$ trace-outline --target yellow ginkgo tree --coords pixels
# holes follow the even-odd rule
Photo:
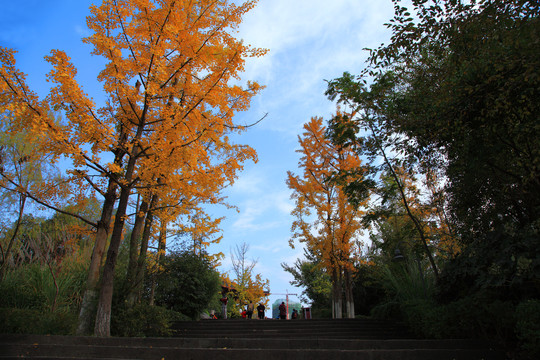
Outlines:
[[[291,214],[295,217],[292,227],[292,236],[290,243],[294,248],[296,240],[302,243],[320,259],[320,264],[329,275],[332,283],[332,313],[334,318],[341,318],[343,311],[343,292],[346,299],[345,312],[347,317],[354,318],[354,303],[352,293],[352,277],[355,263],[359,260],[361,242],[359,238],[362,228],[361,224],[362,206],[354,206],[350,204],[338,181],[334,179],[334,173],[345,173],[349,170],[361,168],[361,161],[355,153],[345,147],[334,146],[325,136],[325,129],[321,118],[312,118],[304,127],[304,132],[299,138],[300,148],[298,152],[302,154],[299,165],[304,174],[298,175],[288,172],[287,186],[293,191],[292,198],[295,202],[295,207]]]
[[[92,305],[98,297],[94,334],[107,337],[110,333],[111,304],[115,266],[125,224],[130,197],[136,192],[143,194],[149,205],[155,193],[161,198],[154,204],[173,205],[165,198],[175,190],[190,199],[199,189],[210,192],[233,182],[244,161],[257,158],[254,150],[247,146],[232,143],[227,135],[246,129],[233,121],[235,113],[248,109],[251,98],[262,89],[255,81],[241,87],[239,77],[247,57],[257,57],[265,54],[265,50],[250,47],[232,35],[245,13],[255,6],[256,0],[237,4],[224,0],[201,0],[192,2],[169,0],[104,0],[100,6],[92,6],[87,22],[92,35],[82,40],[93,46],[93,54],[104,58],[107,62],[98,77],[108,100],[101,108],[85,93],[76,79],[76,68],[64,51],[54,50],[46,58],[53,68],[47,77],[53,86],[47,98],[41,101],[26,85],[24,74],[15,67],[14,50],[0,48],[0,112],[14,114],[19,120],[9,131],[32,130],[43,139],[41,147],[55,157],[69,160],[73,167],[68,171],[72,181],[101,195],[104,200],[100,219],[95,222],[96,239],[79,321],[79,333],[86,333],[91,325]],[[53,122],[47,115],[52,110],[60,112],[65,116],[61,123]],[[104,268],[99,268],[106,249],[107,253]]]

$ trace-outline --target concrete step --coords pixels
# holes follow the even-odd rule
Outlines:
[[[35,359],[178,359],[249,360],[255,359],[262,360],[310,360],[343,359],[374,360],[378,359],[393,360],[477,360],[481,359],[490,360],[504,360],[503,356],[496,352],[483,349],[370,349],[352,350],[330,349],[246,349],[212,348],[186,348],[124,347],[113,346],[45,345],[20,346],[12,345],[3,349],[0,359],[18,359],[22,358]]]
[[[414,338],[405,326],[386,322],[367,320],[343,319],[341,320],[293,320],[289,321],[281,320],[208,320],[192,322],[183,321],[174,323],[172,327],[175,331],[175,336],[184,337],[220,337],[237,338],[241,337],[250,338],[256,337],[263,338],[333,338],[356,339],[360,338],[373,339]]]
[[[326,327],[355,328],[361,327],[370,328],[386,328],[394,326],[403,327],[401,324],[385,321],[366,319],[352,319],[330,320],[267,320],[244,319],[240,320],[237,319],[233,320],[211,320],[189,321],[180,321],[174,322],[175,325],[182,326],[186,326],[192,328],[206,328],[210,327],[215,328],[245,328],[243,327],[259,328],[286,327],[291,328],[308,326],[314,328]]]
[[[174,325],[181,336],[166,338],[106,338],[71,336],[23,335],[0,335],[0,359],[102,359],[190,359],[195,360],[210,359],[214,360],[225,359],[245,360],[302,359],[310,360],[329,359],[365,359],[376,360],[381,359],[478,360],[504,360],[503,352],[495,351],[490,343],[467,340],[431,340],[415,339],[400,325],[365,320],[304,321],[209,320],[194,322],[179,322]]]
[[[178,348],[227,348],[288,349],[330,349],[353,350],[386,349],[469,349],[488,348],[492,345],[487,341],[455,339],[440,340],[424,339],[363,340],[353,339],[277,339],[255,338],[251,339],[239,338],[235,339],[227,338],[121,338],[113,337],[105,338],[78,336],[21,335],[11,334],[7,335],[0,335],[0,345],[11,346],[19,345],[26,346],[40,346],[49,345],[58,346],[71,345],[76,346],[125,347]]]
[[[393,339],[410,338],[410,336],[406,336],[399,334],[394,335],[387,332],[383,332],[379,333],[375,332],[369,333],[338,333],[330,331],[326,332],[318,332],[317,334],[305,333],[300,333],[260,331],[258,332],[230,332],[223,334],[218,334],[214,332],[199,332],[195,333],[185,332],[186,333],[178,332],[174,335],[177,337],[198,338],[237,338],[256,339],[260,338],[277,339],[289,338],[306,339],[314,338],[331,339]]]
[[[491,349],[488,343],[468,340],[371,340],[315,339],[308,340],[292,339],[245,339],[207,338],[203,339],[185,338],[106,338],[63,336],[1,335],[0,340],[0,359],[28,358],[33,359],[241,359],[308,359],[312,360],[325,359],[453,359],[485,359],[504,360],[502,353]]]
[[[315,320],[252,320],[211,320],[189,321],[181,321],[173,322],[174,326],[182,326],[195,329],[200,328],[258,328],[303,328],[307,327],[316,329],[317,328],[335,327],[336,328],[388,328],[395,327],[404,328],[403,324],[384,321],[378,321],[359,319],[351,319],[319,321]]]

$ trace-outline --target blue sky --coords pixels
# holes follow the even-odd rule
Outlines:
[[[245,242],[250,245],[249,258],[258,260],[256,272],[269,279],[272,293],[300,293],[301,289],[296,289],[288,283],[293,278],[280,267],[281,262],[291,264],[302,255],[302,248],[291,249],[288,244],[293,218],[289,215],[294,205],[285,182],[287,170],[298,173],[297,137],[301,132],[303,124],[315,115],[327,119],[335,110],[335,105],[324,97],[325,81],[338,77],[345,71],[358,74],[364,66],[366,52],[362,48],[374,48],[389,39],[389,31],[383,24],[392,17],[393,9],[391,0],[260,0],[258,6],[246,15],[238,35],[253,46],[268,48],[270,52],[263,58],[252,59],[247,63],[243,79],[257,81],[266,86],[265,90],[253,100],[250,110],[238,116],[238,122],[251,123],[268,113],[265,120],[241,136],[240,141],[253,147],[258,153],[259,163],[247,163],[237,182],[225,192],[230,203],[238,207],[240,212],[222,209],[209,209],[214,215],[227,217],[222,226],[222,243],[210,249],[211,253],[221,251],[227,255],[222,267],[225,272],[230,268],[230,252],[238,244]],[[45,97],[48,87],[44,76],[50,69],[43,59],[53,49],[62,49],[70,56],[78,69],[78,82],[99,103],[104,99],[96,76],[104,62],[90,55],[91,48],[80,41],[88,32],[85,21],[91,0],[19,0],[3,2],[0,14],[0,46],[18,49],[16,57],[20,69],[28,75],[27,81],[32,89]],[[271,295],[270,303],[283,296]]]

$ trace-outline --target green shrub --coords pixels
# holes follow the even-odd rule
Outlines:
[[[202,311],[208,308],[209,304],[218,297],[221,289],[221,281],[218,273],[207,258],[199,256],[187,251],[182,252],[172,252],[164,257],[161,264],[162,271],[158,272],[156,276],[157,285],[155,289],[155,304],[188,316],[193,319],[197,319]]]
[[[69,311],[64,310],[53,312],[45,312],[38,310],[32,309],[0,308],[0,333],[42,334],[59,335],[65,335],[72,334],[75,328],[77,320],[77,316]]]
[[[440,325],[436,329],[432,328],[433,331],[437,330],[440,333],[432,334],[435,337],[442,338],[446,337],[461,338],[481,338],[481,327],[479,323],[481,316],[480,314],[482,303],[472,297],[467,297],[444,305],[438,305],[438,310],[434,311],[439,317],[434,321],[439,321]]]
[[[331,308],[325,307],[318,307],[316,306],[311,308],[311,314],[312,318],[319,319],[328,319],[332,317],[332,312]],[[301,312],[301,310],[298,311]]]
[[[53,313],[47,313],[47,315],[42,317],[41,324],[40,334],[63,335],[70,335],[75,333],[78,318],[77,314],[65,308],[56,311]]]
[[[35,287],[31,286],[28,286],[28,280],[31,276],[31,272],[29,268],[20,268],[20,269],[8,271],[3,281],[0,282],[0,307],[5,308],[34,309],[42,309],[47,301],[46,296],[42,293],[36,291]]]
[[[540,300],[529,300],[520,303],[516,309],[516,334],[521,344],[522,349],[526,351],[535,357],[540,357]]]
[[[189,318],[177,312],[158,306],[151,306],[144,304],[139,304],[130,309],[118,309],[112,313],[111,326],[111,334],[115,336],[136,337],[155,337],[168,336],[172,335],[171,325],[173,321],[182,320],[189,320]]]
[[[2,308],[1,308],[0,311],[0,333],[12,333],[33,334],[38,333],[37,328],[41,318],[41,312],[37,310],[31,309]]]
[[[370,314],[373,317],[377,319],[391,320],[402,321],[402,315],[400,307],[400,303],[396,301],[389,301],[380,304],[372,308]]]
[[[504,344],[513,338],[514,318],[514,307],[512,303],[498,300],[491,300],[482,296],[471,296],[446,304],[438,304],[427,301],[422,301],[402,303],[400,308],[403,313],[404,319],[415,333],[429,338],[480,338],[497,340],[498,343]]]
[[[402,321],[408,325],[413,332],[419,336],[430,338],[479,338],[497,340],[499,344],[509,345],[514,337],[514,306],[510,301],[492,300],[486,295],[481,296],[477,294],[454,301],[447,304],[439,304],[428,298],[418,297],[398,298],[379,305],[372,309],[371,316],[376,318]]]
[[[66,271],[57,273],[53,276],[48,266],[39,264],[32,264],[9,271],[6,275],[5,279],[0,283],[0,307],[26,309],[36,309],[56,312],[58,308],[72,306],[76,303],[84,283],[80,278],[84,279],[85,271],[81,270],[68,272]]]
[[[401,303],[399,307],[404,321],[416,335],[430,337],[437,337],[434,333],[433,325],[436,325],[431,321],[437,322],[437,319],[433,319],[432,315],[435,311],[433,303],[425,299],[412,299],[408,301]]]
[[[433,313],[433,302],[434,280],[431,274],[424,270],[420,261],[410,260],[403,263],[381,267],[382,284],[388,296],[388,300],[372,308],[370,313],[372,317],[383,319],[406,322],[414,332],[420,335],[426,335],[426,331],[425,327],[427,322],[431,321],[428,315]]]

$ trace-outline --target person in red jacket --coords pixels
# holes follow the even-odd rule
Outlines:
[[[282,302],[282,303],[279,307],[280,319],[286,319],[287,313],[287,309],[285,303],[286,302]]]

